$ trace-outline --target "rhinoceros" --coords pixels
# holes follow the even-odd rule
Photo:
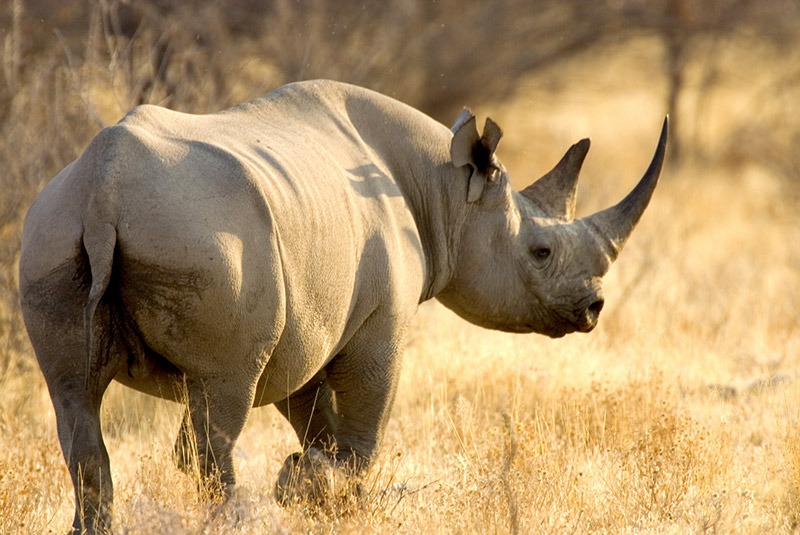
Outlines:
[[[183,402],[186,408],[175,445],[176,463],[188,471],[190,461],[205,475],[216,474],[226,492],[236,483],[231,452],[252,407],[275,404],[295,430],[304,453],[288,456],[275,487],[279,498],[290,493],[288,472],[302,465],[339,467],[355,478],[367,468],[377,449],[395,396],[404,337],[419,304],[434,297],[472,324],[512,332],[535,332],[554,337],[593,330],[604,302],[600,283],[648,204],[663,166],[667,137],[666,119],[652,163],[634,189],[615,206],[575,220],[576,181],[590,141],[576,142],[552,170],[520,192],[512,190],[507,172],[494,153],[503,131],[489,118],[479,134],[475,116],[465,108],[451,129],[397,100],[363,88],[330,81],[309,81],[284,86],[260,98],[214,114],[192,115],[149,105],[137,106],[117,124],[101,130],[84,152],[45,187],[26,214],[18,278],[25,323],[53,402],[58,435],[75,490],[74,531],[94,533],[110,528],[113,494],[109,459],[101,431],[100,403],[111,380],[154,396]]]

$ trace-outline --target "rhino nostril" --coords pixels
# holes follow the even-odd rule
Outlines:
[[[594,317],[596,319],[599,315],[604,305],[604,299],[599,299],[590,304],[587,308],[587,313]]]

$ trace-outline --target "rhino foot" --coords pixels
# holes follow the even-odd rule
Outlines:
[[[340,505],[359,496],[360,492],[360,486],[355,478],[352,470],[317,448],[312,447],[303,453],[295,452],[285,460],[278,477],[275,487],[275,497],[279,504],[286,506],[295,503],[305,503],[312,504],[325,508]]]
[[[219,532],[226,531],[232,527],[240,527],[247,517],[247,512],[250,505],[246,492],[235,485],[227,485],[221,494],[217,495],[217,499],[209,504],[206,520],[206,529],[212,532]]]
[[[109,535],[115,532],[111,528],[111,512],[108,506],[103,505],[93,516],[86,518],[77,517],[73,523],[73,527],[67,532],[67,535]]]

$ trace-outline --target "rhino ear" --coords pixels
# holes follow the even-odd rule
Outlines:
[[[475,117],[468,108],[465,108],[458,117],[455,123],[451,129],[453,136],[450,152],[452,161],[454,166],[459,167],[472,164],[472,156],[473,148],[480,139],[477,129]]]
[[[485,123],[483,135],[479,137],[475,117],[466,107],[459,116],[451,129],[454,133],[451,145],[451,159],[455,167],[461,167],[468,165],[473,169],[469,181],[467,202],[475,202],[481,198],[487,182],[496,180],[497,175],[497,168],[494,162],[494,152],[502,135],[502,131],[496,123],[488,118]]]
[[[497,146],[503,134],[502,130],[497,123],[495,123],[492,119],[487,117],[485,123],[481,141],[485,148],[489,150],[490,154],[494,154]]]

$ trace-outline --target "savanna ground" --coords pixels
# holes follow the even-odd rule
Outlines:
[[[553,340],[537,335],[511,335],[474,328],[434,302],[422,305],[409,338],[399,393],[380,456],[365,481],[361,502],[323,511],[305,503],[280,508],[271,497],[274,480],[284,458],[298,448],[295,436],[275,409],[255,409],[235,449],[240,489],[221,514],[171,462],[171,448],[179,423],[180,407],[111,385],[102,412],[116,490],[115,523],[122,533],[700,533],[788,533],[797,531],[800,518],[800,230],[796,190],[800,176],[792,176],[800,98],[797,82],[798,47],[779,53],[750,34],[711,49],[720,68],[709,86],[702,64],[688,70],[680,117],[685,142],[692,148],[679,162],[668,162],[653,201],[605,283],[606,306],[595,332]],[[0,401],[0,533],[64,532],[73,516],[72,489],[56,438],[55,421],[47,392],[20,322],[14,277],[22,215],[37,189],[78,153],[100,125],[117,120],[127,107],[130,75],[110,56],[71,63],[64,52],[48,56],[24,77],[8,77],[14,49],[6,39],[6,84],[14,91],[4,118],[1,157],[3,173],[2,270]],[[665,82],[661,72],[662,42],[644,36],[575,56],[526,76],[512,96],[472,106],[479,116],[491,115],[506,131],[499,152],[519,187],[546,171],[572,142],[589,135],[593,141],[579,190],[579,213],[588,213],[616,201],[634,184],[649,162],[665,107]],[[270,66],[251,58],[233,92],[240,98],[254,97],[253,76],[269,78]],[[202,88],[180,87],[183,108],[214,108]]]

